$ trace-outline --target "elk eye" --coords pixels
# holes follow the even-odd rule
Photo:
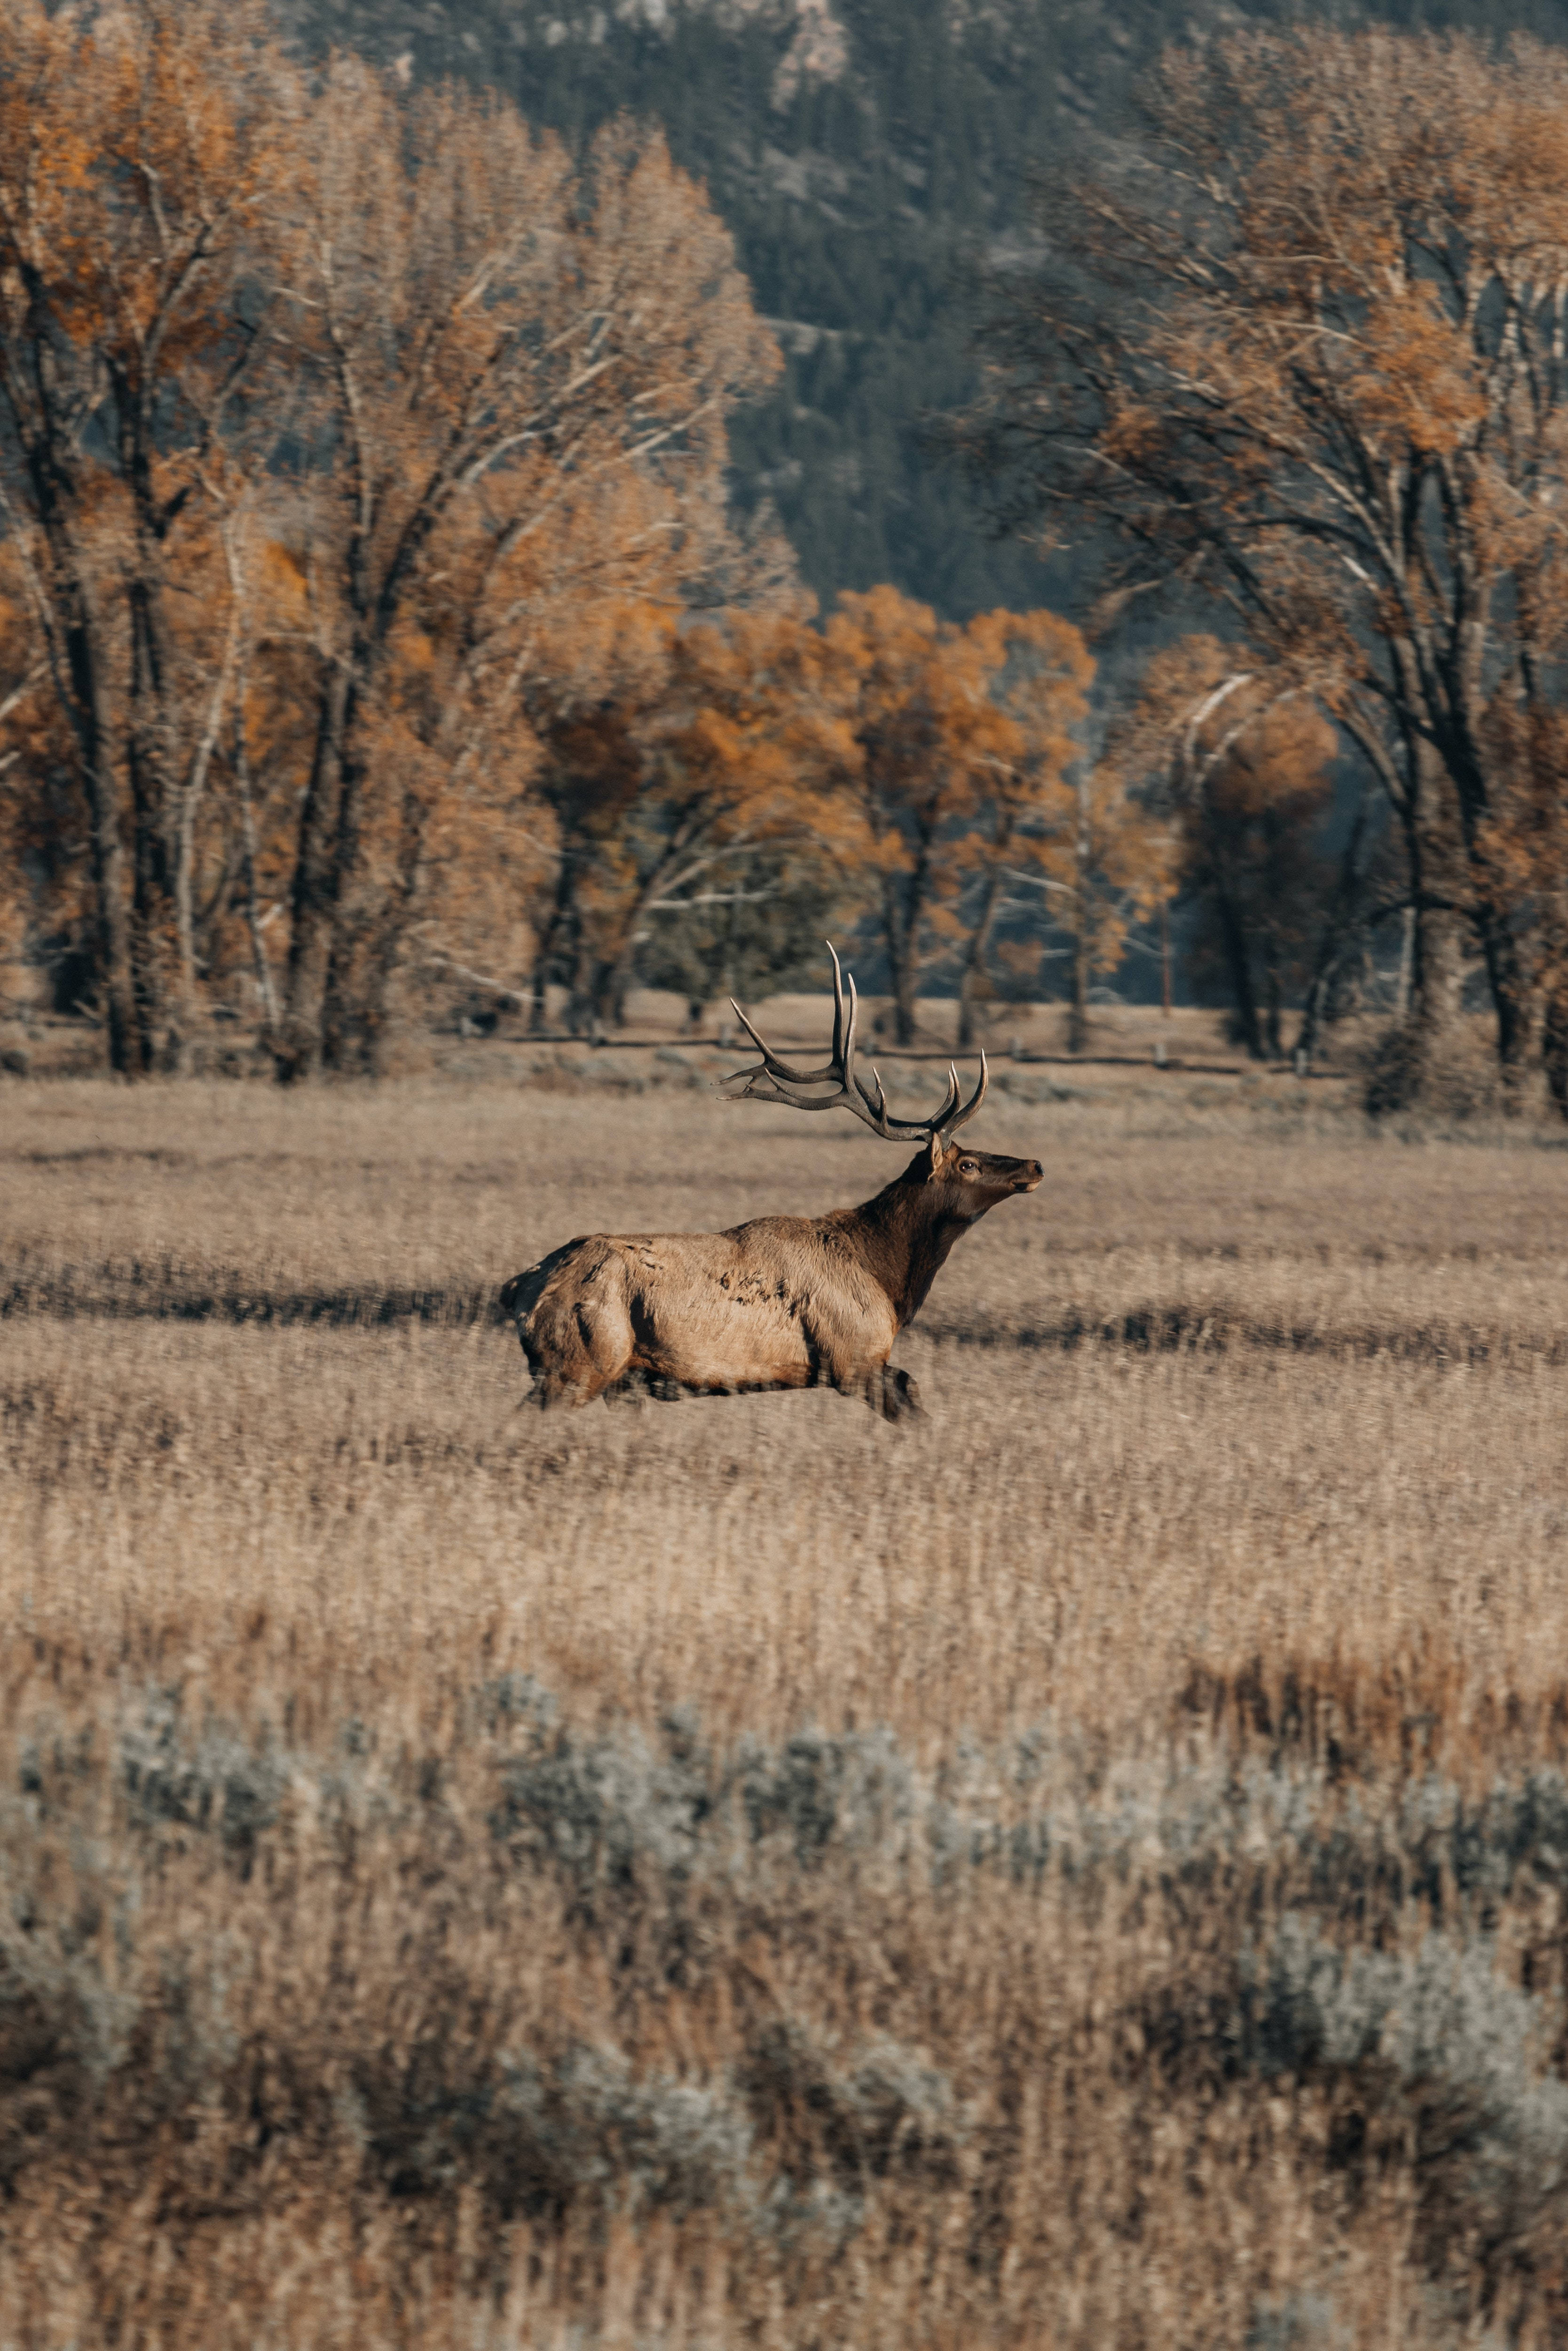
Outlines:
[[[967,1159],[960,1162],[960,1173],[966,1175],[973,1175],[977,1173],[977,1164],[972,1160]]]

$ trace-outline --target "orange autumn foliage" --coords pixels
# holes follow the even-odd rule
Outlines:
[[[1504,1074],[1519,1074],[1539,1042],[1547,943],[1531,944],[1543,894],[1498,847],[1521,784],[1515,745],[1542,739],[1558,704],[1568,609],[1568,417],[1561,360],[1562,254],[1568,249],[1568,57],[1525,40],[1500,52],[1465,37],[1305,26],[1241,29],[1166,56],[1145,92],[1151,168],[1064,194],[1051,216],[1051,242],[1074,274],[1021,277],[1004,291],[993,338],[993,392],[970,426],[977,455],[1010,468],[1015,518],[1060,538],[1089,521],[1121,545],[1108,603],[1166,580],[1211,602],[1226,635],[1245,634],[1249,661],[1311,693],[1385,797],[1404,872],[1396,908],[1412,921],[1414,1029],[1430,1040],[1457,1019],[1467,967],[1485,977]]]

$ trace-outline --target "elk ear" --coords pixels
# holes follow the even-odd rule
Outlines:
[[[926,1181],[935,1180],[940,1170],[944,1149],[942,1138],[939,1132],[933,1131],[929,1139],[929,1169]]]

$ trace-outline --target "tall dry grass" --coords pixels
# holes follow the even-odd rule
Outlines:
[[[498,1280],[574,1229],[687,1227],[856,1196],[885,1179],[891,1155],[865,1138],[710,1102],[673,1062],[654,1090],[429,1085],[282,1100],[252,1089],[12,1088],[0,1152],[0,2340],[20,2344],[1281,2345],[1552,2341],[1566,2324],[1568,1496],[1563,1471],[1563,1157],[1542,1138],[1375,1139],[1331,1097],[1154,1084],[997,1102],[981,1141],[1041,1154],[1047,1183],[964,1241],[902,1350],[931,1407],[908,1433],[830,1396],[741,1398],[541,1419],[517,1411],[523,1365],[489,1307]]]

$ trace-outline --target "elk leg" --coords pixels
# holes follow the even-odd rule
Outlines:
[[[832,1378],[831,1383],[841,1395],[860,1396],[873,1412],[889,1422],[922,1415],[923,1409],[916,1383],[907,1372],[892,1367],[883,1360]]]
[[[582,1385],[559,1371],[554,1369],[537,1373],[534,1388],[525,1401],[543,1411],[583,1405],[593,1401],[598,1391]]]
[[[905,1371],[883,1364],[880,1368],[880,1386],[868,1395],[868,1401],[889,1423],[906,1417],[923,1416],[923,1408],[917,1385],[912,1375]]]
[[[564,1296],[544,1294],[535,1313],[518,1322],[519,1334],[537,1384],[531,1398],[541,1410],[589,1405],[624,1382],[632,1365],[633,1351],[631,1320],[618,1263],[602,1259],[584,1270]]]
[[[607,1405],[622,1403],[639,1406],[651,1400],[662,1402],[681,1401],[687,1392],[678,1382],[635,1368],[604,1389],[603,1399]]]
[[[585,1373],[555,1365],[535,1368],[535,1385],[526,1401],[543,1410],[581,1407],[601,1399],[608,1405],[618,1402],[643,1403],[648,1392],[639,1384],[626,1382],[591,1367]]]

